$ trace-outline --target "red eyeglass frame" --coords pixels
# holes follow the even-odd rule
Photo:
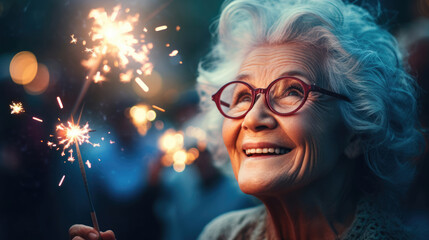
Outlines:
[[[239,119],[244,117],[253,107],[256,101],[256,96],[263,93],[265,97],[265,102],[269,109],[274,113],[281,116],[289,116],[297,112],[305,103],[308,97],[309,92],[313,91],[322,93],[345,101],[352,102],[347,96],[333,92],[323,88],[319,87],[315,84],[309,85],[297,78],[293,77],[281,77],[276,79],[269,84],[267,88],[254,88],[246,82],[242,81],[233,81],[226,84],[219,89],[216,93],[212,95],[212,99],[215,103],[218,109],[223,116],[227,118],[234,119]],[[304,99],[300,105],[293,111],[288,113],[280,113],[275,110],[269,103],[269,98],[268,93],[273,85],[277,82],[284,79],[292,79],[300,82],[303,87],[304,93]],[[220,96],[224,89],[231,84],[235,83],[243,83],[251,89],[252,93],[252,102],[249,108],[246,112],[241,115],[236,117],[232,117],[225,114],[222,110],[221,105],[227,106],[228,104],[220,100]]]

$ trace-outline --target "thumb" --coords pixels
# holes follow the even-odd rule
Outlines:
[[[116,240],[114,232],[110,230],[104,232],[100,232],[101,236],[101,239],[104,240]]]

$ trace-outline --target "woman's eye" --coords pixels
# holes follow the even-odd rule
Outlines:
[[[237,99],[237,103],[245,102],[250,101],[251,101],[251,95],[247,93],[245,94],[241,94]]]
[[[293,97],[302,97],[303,95],[303,91],[300,89],[295,87],[291,87],[289,88],[288,88],[284,95],[286,97],[292,96]]]

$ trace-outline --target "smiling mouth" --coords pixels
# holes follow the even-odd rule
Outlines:
[[[281,155],[289,153],[291,150],[292,149],[284,148],[279,148],[275,147],[277,148],[256,148],[244,149],[243,151],[248,157],[255,156],[276,155]]]

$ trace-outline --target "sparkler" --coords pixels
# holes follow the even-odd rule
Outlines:
[[[19,114],[25,112],[25,108],[24,110],[23,106],[21,102],[15,102],[11,101],[13,102],[9,105],[11,110],[11,114]]]
[[[63,145],[63,150],[61,154],[63,157],[65,154],[65,150],[71,147],[73,143],[75,146],[80,169],[84,184],[87,195],[91,209],[90,213],[94,228],[99,232],[99,227],[94,206],[91,197],[83,161],[79,146],[85,143],[93,144],[89,140],[90,137],[88,133],[92,131],[87,123],[82,127],[79,126],[80,116],[77,124],[73,124],[73,119],[67,122],[67,126],[62,123],[59,126],[58,124],[56,129],[60,136],[57,138],[60,138],[59,144]],[[74,161],[73,152],[70,148],[70,157],[67,159],[70,161]],[[87,162],[88,167],[91,167],[88,160]]]
[[[90,39],[82,41],[82,45],[86,47],[85,51],[89,55],[87,60],[82,61],[83,66],[89,69],[89,74],[76,103],[72,113],[75,112],[87,90],[91,81],[98,83],[106,80],[105,73],[109,73],[112,66],[121,69],[119,77],[121,82],[128,82],[133,79],[137,82],[139,86],[146,86],[144,91],[148,91],[147,85],[142,82],[141,77],[152,74],[153,66],[148,57],[150,51],[153,47],[153,43],[146,43],[144,32],[142,28],[140,33],[134,33],[139,19],[139,14],[129,15],[129,9],[122,10],[121,6],[117,5],[109,15],[104,8],[92,9],[87,17],[93,20],[93,24],[89,33]],[[74,35],[71,35],[71,43],[76,43],[77,41]],[[127,68],[132,65],[132,70]]]

